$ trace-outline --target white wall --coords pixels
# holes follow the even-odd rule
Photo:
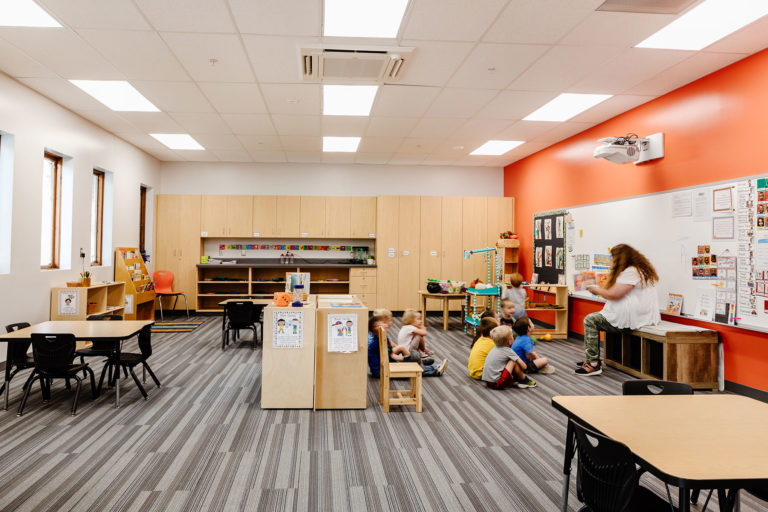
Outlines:
[[[503,196],[503,169],[494,167],[364,165],[360,164],[303,164],[281,163],[259,164],[225,163],[192,163],[162,162],[161,167],[161,188],[159,194],[196,194],[291,195],[362,196],[390,195],[483,196]]]
[[[64,286],[66,281],[77,280],[80,270],[79,247],[89,254],[90,228],[91,179],[93,167],[114,172],[114,218],[112,228],[113,246],[137,246],[139,238],[140,183],[159,189],[159,162],[154,158],[0,73],[0,130],[14,135],[13,190],[10,274],[0,274],[0,329],[11,323],[26,321],[33,323],[49,320],[50,287]],[[40,250],[42,164],[45,148],[73,157],[73,184],[72,241],[69,257],[72,263],[72,269],[43,271],[39,268]],[[113,267],[91,268],[93,281],[111,280],[114,274]],[[152,222],[153,201],[148,200],[148,225]],[[0,361],[5,358],[5,348],[0,346]],[[147,243],[150,250],[152,238],[148,232]]]

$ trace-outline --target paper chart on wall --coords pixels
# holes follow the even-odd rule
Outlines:
[[[295,348],[299,349],[303,347],[303,311],[275,311],[272,325],[273,333],[273,348]]]
[[[79,290],[73,289],[67,289],[65,290],[59,290],[58,297],[58,316],[64,316],[71,315],[73,316],[78,314],[79,296]]]
[[[358,351],[357,336],[357,315],[353,314],[328,314],[328,352],[333,352],[350,353]]]

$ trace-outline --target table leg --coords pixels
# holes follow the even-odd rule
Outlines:
[[[447,297],[443,298],[443,329],[447,331],[449,327],[449,300]]]
[[[9,400],[9,391],[10,381],[8,377],[6,376],[5,380],[4,401],[4,406],[3,410],[8,410]],[[10,366],[9,362],[6,361],[6,366]]]
[[[426,308],[427,296],[422,294],[421,297],[421,308],[422,320],[423,326],[427,324]]]
[[[689,498],[690,494],[690,490],[685,485],[679,486],[679,509],[678,507],[679,512],[690,512],[690,502]]]
[[[722,512],[736,512],[740,511],[740,504],[739,489],[718,489],[717,492],[718,496],[719,510]]]
[[[562,512],[567,512],[568,508],[569,487],[570,483],[571,464],[575,451],[575,433],[571,422],[569,419],[567,427],[563,471],[564,476],[563,480],[562,497]]]
[[[116,375],[115,380],[115,390],[116,394],[115,403],[115,408],[120,408],[120,369],[119,365],[115,365],[115,372]]]

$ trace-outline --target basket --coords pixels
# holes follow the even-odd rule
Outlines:
[[[82,285],[80,281],[76,281],[72,282],[66,282],[66,286],[70,288],[75,287],[81,287]]]
[[[88,303],[87,306],[86,314],[89,315],[96,313],[98,310],[98,303]]]

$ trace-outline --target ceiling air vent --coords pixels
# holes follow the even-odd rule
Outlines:
[[[302,81],[337,83],[363,83],[368,84],[397,82],[402,75],[404,67],[414,48],[410,47],[356,47],[340,45],[336,45],[332,47],[299,47],[300,65],[300,73]]]

